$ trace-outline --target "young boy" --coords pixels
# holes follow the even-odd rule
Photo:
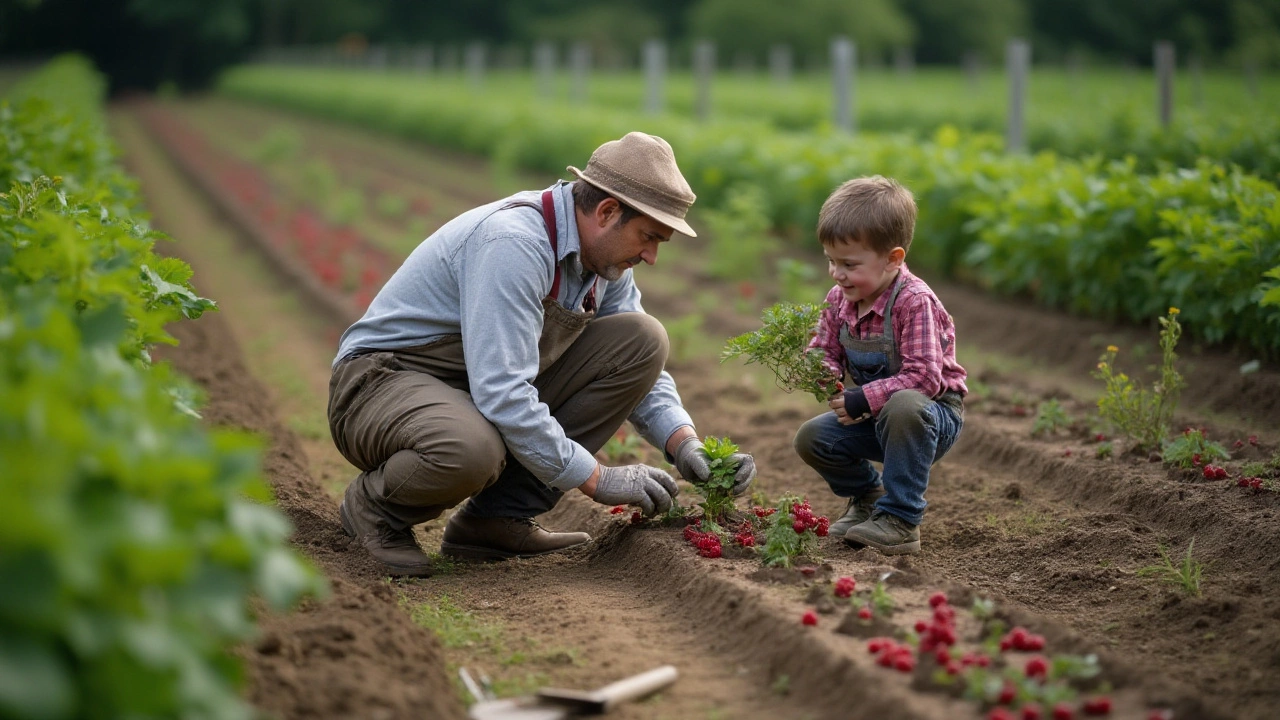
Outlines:
[[[951,448],[962,429],[966,371],[956,361],[954,323],[933,291],[907,269],[904,260],[912,242],[917,208],[912,193],[893,180],[874,176],[849,180],[832,193],[820,210],[818,232],[835,286],[830,290],[810,351],[821,350],[830,369],[840,378],[847,373],[853,383],[828,401],[832,411],[809,420],[798,430],[793,444],[800,457],[825,479],[837,496],[849,499],[844,515],[830,527],[830,534],[852,545],[872,547],[887,555],[912,554],[920,551],[919,526],[927,503],[924,498],[931,466]],[[877,472],[870,461],[883,462],[883,472]]]

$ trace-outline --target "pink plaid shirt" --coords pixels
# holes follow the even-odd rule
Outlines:
[[[844,376],[844,349],[839,340],[840,327],[847,325],[851,335],[864,340],[884,333],[884,313],[895,283],[903,283],[892,312],[894,338],[901,361],[901,369],[897,375],[867,383],[862,389],[874,415],[878,413],[891,394],[904,389],[915,389],[931,399],[950,389],[967,395],[966,371],[956,360],[954,323],[939,299],[924,281],[910,273],[904,263],[897,279],[877,299],[868,313],[859,320],[855,303],[845,300],[839,287],[834,286],[825,299],[828,306],[822,313],[817,331],[809,347],[824,350],[827,364],[838,376]]]

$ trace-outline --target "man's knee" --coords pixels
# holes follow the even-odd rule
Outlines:
[[[622,341],[620,347],[625,348],[632,361],[651,366],[660,370],[665,366],[669,352],[669,340],[664,326],[656,319],[646,313],[634,312],[615,315],[607,318],[616,325],[615,332]]]
[[[440,505],[451,506],[456,505],[496,481],[505,464],[506,448],[497,429],[477,415],[477,418],[460,418],[446,437],[437,436],[426,438],[417,447],[399,452],[390,459],[384,471],[386,479],[385,500],[416,506]]]

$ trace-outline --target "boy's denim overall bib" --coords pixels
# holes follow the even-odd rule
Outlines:
[[[800,433],[810,447],[799,449],[806,462],[818,471],[838,496],[858,498],[882,484],[886,494],[876,502],[876,510],[888,512],[916,526],[921,522],[926,504],[924,497],[931,465],[943,456],[955,442],[963,425],[962,395],[951,390],[932,400],[915,390],[901,390],[892,394],[875,418],[851,425],[841,425],[832,412],[810,420]],[[893,334],[893,308],[902,284],[899,278],[891,292],[884,314],[883,335],[862,340],[853,336],[847,325],[841,328],[839,339],[845,351],[845,367],[852,380],[860,385],[891,377],[901,371],[901,359]],[[883,462],[883,472],[877,472],[871,461]]]

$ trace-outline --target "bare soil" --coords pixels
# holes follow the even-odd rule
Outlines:
[[[1177,717],[1270,718],[1280,698],[1274,678],[1280,658],[1280,523],[1275,492],[1255,493],[1152,463],[1144,456],[1096,457],[1088,374],[1105,344],[1154,347],[1154,332],[1067,317],[940,282],[934,285],[956,319],[960,342],[982,348],[964,359],[983,391],[970,396],[962,441],[933,471],[922,555],[893,561],[828,540],[822,550],[829,567],[811,575],[760,575],[755,560],[703,560],[671,529],[634,526],[576,495],[543,520],[549,527],[589,529],[597,539],[587,550],[528,561],[449,567],[438,578],[388,583],[340,533],[334,511],[341,478],[317,480],[316,467],[342,471],[316,437],[301,444],[279,420],[281,391],[254,386],[233,336],[296,332],[306,306],[266,318],[226,298],[227,328],[216,316],[178,326],[183,343],[169,357],[210,391],[209,422],[252,428],[272,438],[265,470],[298,529],[296,541],[334,579],[335,595],[293,616],[265,618],[263,639],[243,652],[252,663],[250,696],[266,711],[285,717],[457,717],[462,707],[449,675],[456,664],[483,668],[515,693],[548,683],[589,688],[665,662],[679,666],[682,680],[655,700],[621,709],[618,717],[978,717],[977,707],[942,694],[913,691],[910,679],[873,666],[859,639],[834,632],[847,610],[823,603],[819,628],[803,629],[797,620],[832,576],[851,575],[864,587],[885,575],[902,611],[893,621],[902,628],[927,612],[924,597],[934,589],[947,589],[955,600],[994,597],[1007,618],[1048,636],[1051,652],[1099,653],[1121,717],[1144,717],[1144,707],[1174,707]],[[735,290],[696,273],[701,243],[690,242],[659,268],[637,273],[650,312],[670,322],[702,312],[701,342],[668,363],[701,434],[729,435],[758,458],[758,488],[773,497],[788,491],[807,495],[819,513],[838,516],[843,506],[790,449],[799,423],[824,409],[806,399],[783,396],[749,367],[720,365],[713,357],[723,338],[755,328],[754,309],[699,304],[700,292],[732,298]],[[1269,458],[1276,450],[1280,376],[1272,367],[1244,376],[1237,370],[1249,357],[1191,348],[1184,418],[1227,444],[1254,433],[1261,441],[1226,466],[1237,474],[1240,460]],[[197,281],[216,279],[241,297],[252,290],[231,284],[239,262],[208,253],[194,206],[161,214],[179,180],[125,118],[118,121],[130,161],[164,229],[187,242],[177,250],[197,267]],[[292,355],[277,356],[321,398],[332,348],[317,330],[303,335]],[[1137,571],[1158,563],[1162,546],[1176,561],[1193,543],[1205,576],[1199,597]],[[420,186],[446,186],[467,168],[425,149],[404,146],[395,173],[413,172]],[[1031,437],[1032,419],[1015,411],[1056,397],[1080,423],[1047,439]],[[383,156],[347,150],[362,134],[329,125],[322,141],[340,147],[331,156],[343,171],[370,164],[374,175],[392,163]],[[440,609],[460,611],[470,635],[442,632],[443,649],[409,617]],[[419,530],[425,548],[439,542],[439,520]],[[244,111],[261,123],[270,110]],[[294,401],[296,415],[316,412]]]

